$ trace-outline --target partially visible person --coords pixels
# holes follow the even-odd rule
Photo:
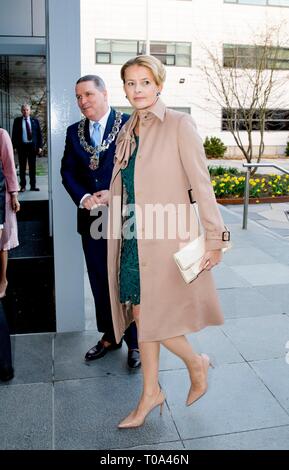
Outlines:
[[[0,381],[8,381],[12,379],[14,375],[14,371],[12,366],[12,362],[11,345],[9,332],[7,323],[3,309],[2,302],[0,302]],[[2,236],[3,226],[5,219],[5,179],[0,164],[0,241]],[[0,128],[0,140],[1,138],[2,131]]]
[[[26,189],[26,172],[27,160],[29,168],[30,188],[31,191],[40,191],[36,186],[36,156],[42,154],[42,135],[40,125],[38,119],[30,117],[31,109],[29,104],[26,103],[21,106],[22,117],[16,117],[13,124],[12,137],[13,147],[17,150],[19,162],[20,178],[20,192],[24,192]]]
[[[0,301],[0,381],[7,381],[11,380],[14,376],[14,372],[12,364],[11,344],[9,331],[2,303]]]
[[[0,155],[1,169],[4,178],[5,213],[5,222],[0,241],[0,299],[5,296],[7,285],[8,284],[6,275],[8,258],[8,250],[16,247],[19,245],[18,238],[16,212],[20,211],[20,205],[18,199],[18,189],[19,189],[15,167],[13,149],[10,137],[7,131],[0,128]]]
[[[101,237],[94,238],[91,232],[92,226],[97,218],[92,211],[95,206],[102,205],[101,210],[105,217],[107,210],[107,195],[114,163],[115,145],[115,140],[123,124],[128,120],[129,116],[118,112],[108,105],[108,93],[102,78],[94,75],[87,75],[78,79],[75,88],[77,103],[85,118],[69,126],[67,130],[65,149],[61,164],[61,172],[63,185],[77,207],[77,230],[81,236],[90,284],[94,299],[96,319],[98,331],[104,333],[100,341],[85,354],[85,361],[100,359],[110,351],[120,348],[122,344],[122,340],[116,343],[113,330],[108,283],[107,262],[107,249],[106,230]],[[140,365],[136,326],[133,322],[124,333],[124,340],[128,347],[127,363],[129,368],[135,369]]]

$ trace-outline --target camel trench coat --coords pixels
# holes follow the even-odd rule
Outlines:
[[[133,319],[129,308],[119,302],[119,270],[121,242],[123,200],[121,169],[127,166],[129,158],[136,146],[133,129],[138,115],[140,121],[139,132],[139,144],[136,157],[134,178],[140,283],[140,296],[139,341],[158,341],[200,330],[206,326],[222,324],[223,318],[211,272],[205,270],[190,284],[186,284],[180,274],[172,255],[197,235],[198,226],[187,191],[192,188],[194,198],[197,202],[201,221],[205,234],[207,251],[227,247],[227,242],[222,240],[225,229],[215,198],[207,168],[203,145],[190,115],[167,109],[163,102],[159,99],[154,105],[146,110],[135,112],[121,130],[117,140],[115,163],[110,189],[108,243],[108,272],[113,322],[116,340],[119,342],[125,330]],[[144,217],[147,207],[173,208],[170,215],[174,214],[174,208],[182,208],[177,214],[181,229],[171,234],[174,219],[157,213],[156,219],[164,225],[162,233],[158,233],[156,228],[151,230],[151,219]]]

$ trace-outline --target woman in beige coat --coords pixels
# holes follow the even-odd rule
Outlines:
[[[109,220],[108,267],[113,321],[116,339],[118,343],[127,327],[135,319],[137,326],[143,376],[143,392],[137,407],[119,424],[118,428],[131,428],[141,426],[149,412],[158,405],[161,411],[165,396],[158,383],[160,343],[181,358],[188,368],[191,384],[186,405],[190,405],[204,394],[207,388],[207,374],[210,361],[207,355],[195,353],[184,335],[211,325],[221,324],[223,319],[210,269],[221,261],[222,249],[227,246],[228,235],[219,212],[207,169],[202,142],[191,117],[187,114],[167,109],[159,97],[165,80],[165,69],[159,60],[151,56],[138,56],[123,65],[121,72],[125,93],[135,112],[122,129],[117,140],[116,158],[109,195],[110,216]],[[173,254],[197,235],[197,223],[193,217],[188,192],[191,187],[197,202],[206,240],[206,250],[201,267],[203,271],[195,281],[188,285],[184,282],[173,259]],[[124,216],[125,204],[131,205]]]

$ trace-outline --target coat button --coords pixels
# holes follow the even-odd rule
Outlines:
[[[147,263],[146,265],[146,262],[143,261],[141,264],[142,267],[146,267]]]

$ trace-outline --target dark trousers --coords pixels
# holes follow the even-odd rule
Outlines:
[[[113,328],[111,310],[109,292],[107,266],[107,240],[101,238],[97,240],[93,239],[90,235],[82,235],[82,244],[85,256],[90,284],[94,299],[96,316],[97,327],[99,331],[104,333],[104,339],[110,342],[115,342],[114,332]],[[135,323],[132,323],[126,331],[124,337],[124,339],[130,349],[138,349],[137,336],[137,332]]]
[[[16,150],[18,150],[18,154],[20,174],[20,184],[21,188],[26,188],[26,170],[27,162],[28,160],[29,172],[30,184],[31,188],[35,188],[36,184],[36,153],[35,148],[33,144],[28,143],[23,145]]]
[[[2,304],[2,302],[0,302],[0,369],[9,369],[12,367],[11,346],[10,337],[7,323],[5,315]]]

